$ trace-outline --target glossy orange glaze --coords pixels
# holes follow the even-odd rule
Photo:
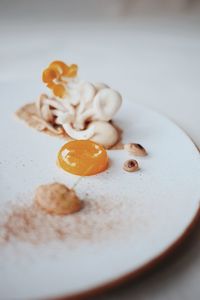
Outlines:
[[[92,141],[88,140],[76,140],[64,144],[58,153],[58,163],[61,168],[70,173],[81,176],[85,176],[94,175],[103,171],[108,168],[108,156],[106,150],[100,145]]]

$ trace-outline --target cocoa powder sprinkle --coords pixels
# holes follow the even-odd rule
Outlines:
[[[122,226],[131,226],[130,221],[125,218],[123,219],[123,211],[124,207],[122,202],[110,203],[105,199],[100,199],[98,200],[84,200],[84,205],[82,210],[72,215],[62,216],[51,215],[41,210],[38,206],[33,203],[29,204],[19,203],[21,204],[11,204],[6,211],[1,209],[0,216],[0,245],[5,245],[14,242],[25,242],[30,244],[39,245],[52,241],[86,240],[93,241],[111,236],[116,235],[116,232],[120,232],[122,225],[122,221],[124,222]]]

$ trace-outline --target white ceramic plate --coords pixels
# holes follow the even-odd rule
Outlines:
[[[85,233],[85,238],[72,230],[69,238],[64,241],[54,240],[34,246],[27,242],[23,243],[14,242],[0,248],[0,294],[3,299],[16,298],[20,299],[58,297],[64,295],[68,297],[87,292],[114,282],[120,278],[125,278],[127,274],[135,274],[164,253],[180,239],[194,220],[199,209],[200,189],[199,179],[200,173],[199,153],[192,142],[179,128],[166,118],[152,111],[125,100],[122,109],[116,118],[117,122],[124,131],[124,142],[138,142],[145,146],[149,153],[147,157],[138,159],[141,168],[139,172],[133,173],[127,173],[122,170],[123,162],[130,157],[125,151],[109,151],[111,162],[109,170],[99,175],[83,179],[77,187],[78,194],[84,198],[86,194],[92,203],[97,200],[101,208],[91,208],[89,212],[84,210],[78,214],[84,216],[82,221],[78,225],[81,232]],[[5,130],[1,136],[0,151],[0,172],[1,208],[10,200],[19,202],[22,197],[24,201],[30,202],[35,189],[40,184],[56,181],[62,182],[72,186],[77,178],[58,169],[55,163],[57,151],[64,142],[37,132],[27,127],[21,122],[15,120],[13,113],[30,95],[31,87],[14,86],[15,94],[4,85],[1,89],[3,107],[0,120],[1,126]],[[72,215],[70,222],[75,222]]]

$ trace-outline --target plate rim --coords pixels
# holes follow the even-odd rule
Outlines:
[[[86,299],[103,294],[105,292],[120,286],[129,281],[134,280],[138,278],[149,271],[153,269],[167,258],[171,256],[182,244],[190,235],[198,223],[200,223],[200,202],[196,213],[194,217],[190,223],[179,237],[168,247],[162,252],[154,258],[145,264],[133,271],[131,271],[113,280],[111,280],[105,283],[84,291],[82,292],[74,293],[70,295],[66,295],[56,296],[45,298],[48,300],[81,300]]]
[[[174,253],[190,235],[195,228],[198,223],[200,223],[200,198],[199,200],[198,206],[194,215],[187,227],[182,232],[177,239],[176,239],[167,247],[155,257],[139,267],[133,271],[126,272],[126,273],[102,284],[98,284],[91,288],[76,293],[68,294],[63,293],[63,294],[37,298],[41,300],[80,300],[89,299],[95,296],[100,295],[110,290],[121,286],[125,283],[129,281],[137,279],[146,273],[153,269],[161,263],[168,257],[174,254]],[[160,116],[165,119],[179,129],[185,136],[193,145],[198,154],[200,154],[200,149],[194,141],[192,137],[174,120],[168,116],[164,113],[150,107],[134,101],[134,105],[138,106],[154,113]]]
[[[163,251],[151,260],[146,263],[133,271],[128,272],[125,274],[107,282],[103,284],[98,285],[90,289],[84,290],[86,291],[66,295],[66,294],[59,296],[47,297],[46,300],[81,300],[88,299],[92,297],[100,295],[110,290],[123,285],[124,284],[129,281],[134,280],[153,269],[161,263],[168,257],[174,254],[174,253],[190,235],[198,223],[200,223],[200,198],[199,200],[199,204],[196,212],[192,220],[177,239]],[[197,145],[194,141],[185,130],[170,118],[163,114],[148,107],[146,108],[160,115],[166,119],[180,129],[191,142],[195,147],[198,153],[200,154],[200,150]]]

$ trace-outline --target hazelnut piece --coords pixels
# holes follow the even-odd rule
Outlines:
[[[137,161],[132,159],[130,160],[125,161],[124,166],[123,164],[123,169],[128,172],[134,172],[138,170],[139,170],[139,166]]]
[[[125,144],[124,147],[124,149],[128,151],[128,152],[137,156],[145,156],[147,155],[147,151],[146,150],[142,145],[135,143],[128,143],[130,144]]]

